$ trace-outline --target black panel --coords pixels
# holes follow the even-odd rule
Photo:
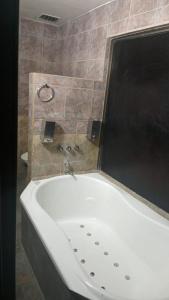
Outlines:
[[[113,55],[109,86],[108,99],[106,111],[105,122],[103,130],[101,169],[116,179],[163,209],[169,212],[169,32],[164,32],[157,34],[119,40],[114,44],[113,51]]]
[[[16,199],[16,171],[17,149],[17,87],[18,83],[17,76],[18,40],[19,0],[1,0],[0,15],[1,41],[1,60],[0,64],[1,80],[1,112],[0,116],[1,124],[1,152],[0,159],[1,157],[0,170],[0,299],[5,300],[15,300],[15,231]]]

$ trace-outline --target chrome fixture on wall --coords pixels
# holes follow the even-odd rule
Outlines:
[[[97,120],[90,120],[88,124],[87,136],[88,140],[89,140],[93,143],[95,144],[99,144],[100,135],[101,131],[101,128],[102,122]]]
[[[64,156],[71,155],[75,156],[77,153],[82,154],[83,154],[82,150],[81,150],[79,145],[76,144],[73,146],[65,144],[58,144],[56,147],[56,152],[58,153],[62,153]]]
[[[54,141],[54,137],[55,127],[56,123],[53,121],[48,121],[44,120],[42,123],[41,136],[41,142],[44,143],[52,143]]]
[[[42,85],[39,89],[38,87],[37,93],[38,97],[40,100],[40,101],[44,102],[48,102],[52,100],[53,100],[54,96],[55,98],[55,93],[54,89],[47,84]],[[43,89],[50,89],[51,91],[50,96],[46,98],[42,98],[41,91],[42,93]]]

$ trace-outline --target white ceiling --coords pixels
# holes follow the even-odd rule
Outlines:
[[[69,19],[71,19],[81,15],[97,7],[106,3],[110,2],[112,1],[104,0],[20,0],[20,13],[22,17],[24,17],[37,20],[40,15],[43,14],[49,14],[53,16],[61,17],[61,22],[63,22]]]

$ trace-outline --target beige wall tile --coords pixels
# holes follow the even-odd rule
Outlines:
[[[22,35],[20,39],[20,54],[21,58],[25,58],[33,60],[40,60],[42,57],[42,39],[40,37],[34,36],[30,36]]]
[[[164,6],[169,4],[169,0],[156,0],[157,6],[159,7]]]
[[[90,80],[83,79],[77,78],[72,78],[72,87],[75,88],[81,88],[94,89],[94,81]]]
[[[108,4],[109,17],[108,18],[108,23],[110,23],[114,22],[118,20],[121,20],[128,17],[129,16],[130,6],[130,1],[132,0],[116,0]]]
[[[77,61],[72,64],[72,76],[77,77],[83,78],[87,78],[88,76],[88,70],[90,65],[90,61],[88,60],[84,61],[86,60],[82,61]]]
[[[55,61],[59,62],[61,58],[62,54],[63,46],[63,41],[61,40],[53,40],[45,38],[44,40],[43,47],[43,59],[51,62],[54,61]]]
[[[104,59],[105,55],[106,47],[107,29],[107,26],[103,26],[105,27],[100,27],[96,29],[91,32],[91,47],[89,57],[91,59]]]
[[[76,132],[76,120],[62,120],[64,121],[59,120],[58,122],[57,120],[56,131],[56,135],[59,134],[75,134]]]
[[[40,86],[36,85],[34,87],[34,116],[37,120],[37,118],[42,118],[46,119],[50,118],[58,120],[63,119],[64,119],[65,113],[65,112],[66,90],[63,88],[58,86],[58,87],[53,86],[55,92],[55,96],[53,100],[49,102],[41,102],[37,95],[37,90],[39,87]],[[46,89],[43,89],[49,94],[45,95],[44,94],[44,98],[49,97],[50,92],[51,94],[50,90]],[[43,96],[41,92],[42,98]]]
[[[91,60],[89,61],[87,77],[88,79],[101,81],[103,80],[104,68],[104,60]]]
[[[55,40],[59,38],[59,36],[58,27],[48,24],[45,24],[44,29],[44,38],[54,39]]]
[[[108,23],[109,10],[107,5],[103,5],[103,6],[97,8],[91,12],[91,14],[94,20],[94,24],[93,27],[95,28],[99,27]]]
[[[134,16],[131,16],[129,19],[128,30],[130,31],[136,29],[140,29],[145,27],[147,28],[155,24],[156,20],[156,10],[155,10],[153,11],[152,11],[145,13]]]
[[[28,35],[38,36],[42,37],[43,36],[44,28],[44,24],[39,22],[32,21],[27,19],[21,19],[20,26],[20,31],[23,36]]]
[[[121,34],[126,32],[126,28],[128,27],[128,18],[127,18],[123,20],[122,20],[109,24],[108,25],[108,37],[114,36],[118,34]]]
[[[131,6],[130,13],[131,15],[143,13],[154,9],[156,8],[157,4],[156,0],[131,0]]]
[[[87,132],[88,124],[88,120],[84,121],[83,120],[79,120],[78,122],[77,120],[77,129],[76,129],[78,134],[86,134]]]
[[[92,119],[98,120],[102,120],[103,112],[105,97],[105,91],[96,91],[95,90],[94,95],[92,106]]]
[[[72,89],[67,95],[66,101],[65,114],[66,119],[79,119],[81,120],[90,118],[91,114],[92,107],[93,93],[91,90],[85,89]]]
[[[77,52],[76,59],[78,60],[82,60],[89,59],[90,55],[91,45],[92,40],[92,36],[91,32],[84,32],[77,35]]]
[[[164,7],[163,7],[158,10],[156,16],[158,17],[156,17],[158,21],[158,23],[162,24],[164,23],[168,23],[169,21],[169,5],[168,5]]]

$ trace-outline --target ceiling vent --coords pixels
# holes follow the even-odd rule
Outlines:
[[[45,14],[43,14],[38,18],[40,19],[47,22],[58,23],[56,22],[60,21],[60,17],[53,16]]]

